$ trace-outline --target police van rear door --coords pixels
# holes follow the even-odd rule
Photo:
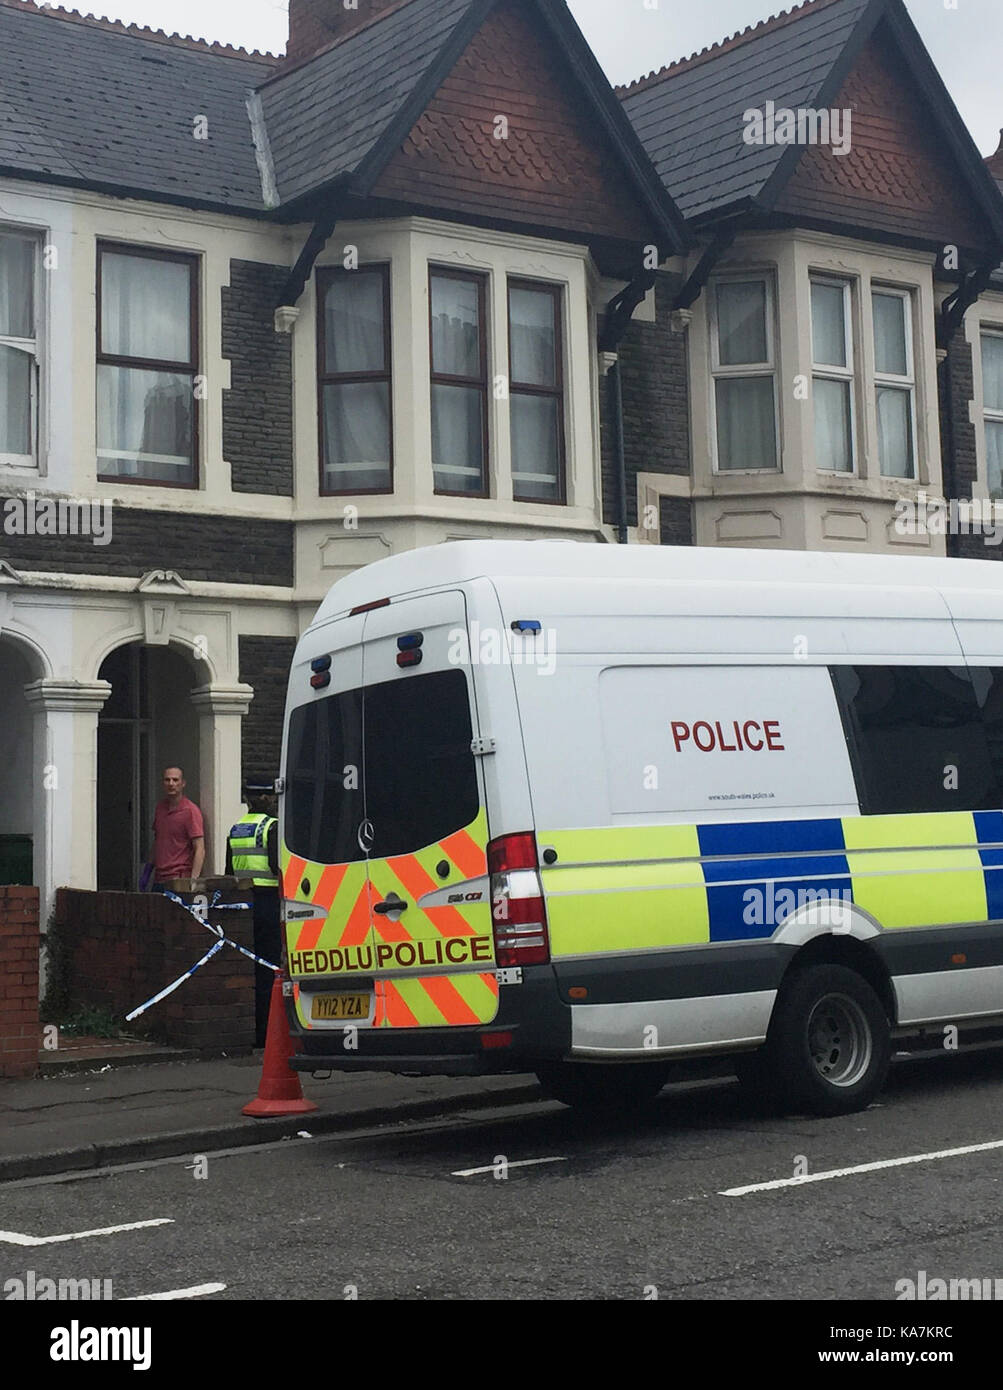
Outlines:
[[[473,746],[478,734],[475,695],[467,659],[467,614],[463,592],[451,591],[395,601],[367,613],[365,632],[364,743],[363,781],[371,904],[374,994],[371,1027],[418,1028],[483,1024],[495,1018],[498,1001],[486,860],[488,833],[481,761]]]

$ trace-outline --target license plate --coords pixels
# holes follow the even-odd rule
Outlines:
[[[313,997],[311,1015],[312,1020],[367,1019],[369,1014],[370,998],[369,993],[355,994],[320,994]]]

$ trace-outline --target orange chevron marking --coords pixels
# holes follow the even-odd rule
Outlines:
[[[480,1020],[448,978],[440,976],[422,978],[420,982],[426,993],[449,1025],[477,1024]]]
[[[437,886],[414,857],[409,855],[386,860],[387,866],[396,876],[408,893],[416,902],[424,894],[435,890]],[[445,906],[424,910],[430,921],[444,937],[477,936],[476,929],[465,920],[455,907]]]
[[[392,1027],[415,1027],[419,1026],[418,1020],[412,1012],[397,989],[390,980],[384,980],[385,1004],[385,1014],[388,1025]]]
[[[493,995],[497,998],[499,991],[499,986],[496,973],[482,973],[479,978],[489,989]]]
[[[487,871],[486,853],[484,849],[478,846],[466,829],[456,832],[440,842],[440,847],[466,877],[471,878],[485,875]]]
[[[371,885],[368,879],[362,885],[342,933],[339,946],[362,945],[368,937],[371,923]]]
[[[288,862],[283,879],[283,893],[285,897],[293,898],[296,894],[306,866],[306,861],[302,858],[293,855]]]
[[[331,865],[324,868],[313,899],[313,904],[329,911],[347,871],[347,865]],[[326,919],[316,919],[303,924],[297,944],[296,950],[311,950],[316,947],[326,924]]]

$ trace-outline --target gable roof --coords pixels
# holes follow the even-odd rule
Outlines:
[[[668,190],[687,220],[707,222],[743,211],[771,211],[806,147],[793,145],[745,144],[743,112],[774,102],[777,108],[826,107],[831,104],[859,54],[880,23],[885,23],[925,100],[936,134],[943,140],[971,195],[997,236],[1003,242],[1003,201],[901,0],[808,0],[802,5],[618,90],[625,110]]]
[[[405,0],[288,73],[279,73],[264,84],[260,94],[270,158],[280,200],[285,204],[316,197],[327,188],[340,185],[366,196],[466,48],[500,0]],[[563,0],[529,0],[558,45],[601,131],[611,138],[620,159],[672,250],[680,250],[688,243],[683,220],[649,162],[614,93]]]
[[[264,206],[246,102],[247,92],[271,73],[275,59],[126,26],[4,0],[0,4],[0,174],[219,208],[245,210]],[[194,122],[197,115],[207,116],[209,139],[194,139]]]
[[[38,6],[28,0],[0,0],[0,174],[253,215],[312,216],[337,186],[365,197],[487,15],[502,0],[402,0],[294,67],[281,68],[275,58]],[[687,241],[684,224],[563,0],[530,0],[558,44],[597,127],[612,139],[620,160],[651,216],[667,251],[681,250]],[[194,139],[193,122],[199,114],[208,118],[208,140]]]

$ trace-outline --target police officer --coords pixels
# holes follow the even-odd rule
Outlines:
[[[279,964],[281,948],[279,904],[278,823],[275,814],[274,779],[256,776],[246,778],[244,796],[249,813],[232,827],[228,839],[225,873],[250,878],[253,883],[254,952],[274,964]],[[255,996],[256,1045],[264,1045],[274,973],[259,965],[255,970],[256,983]]]

